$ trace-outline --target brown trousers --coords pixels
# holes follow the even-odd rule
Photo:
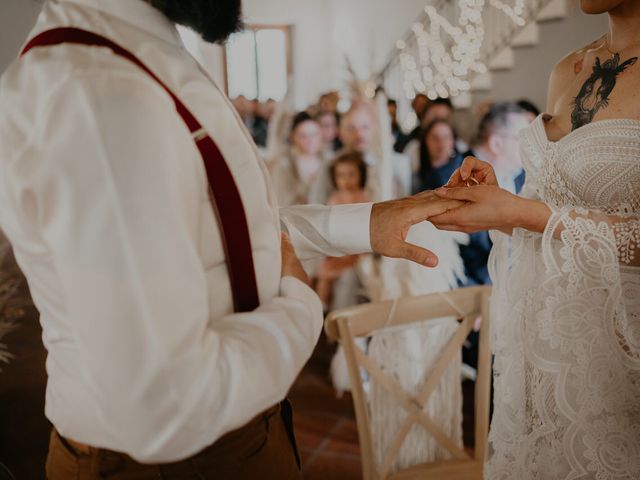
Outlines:
[[[184,480],[194,479],[247,480],[301,480],[298,456],[293,437],[290,406],[285,403],[272,408],[255,418],[247,425],[226,435],[212,445],[189,459],[169,464],[157,465],[145,465],[137,463],[125,454],[94,448],[87,452],[82,453],[75,449],[53,429],[51,436],[46,471],[48,480],[91,480],[98,479],[121,480],[145,480],[149,479]]]

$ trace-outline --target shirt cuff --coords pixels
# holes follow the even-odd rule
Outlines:
[[[364,203],[358,204],[343,205],[331,207],[329,219],[329,231],[331,244],[336,248],[350,254],[370,253],[372,250],[370,239],[370,222],[373,203]]]

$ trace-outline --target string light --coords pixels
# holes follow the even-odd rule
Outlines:
[[[483,14],[485,10],[485,0],[459,0],[457,5],[459,12],[456,24],[452,24],[447,18],[439,13],[433,5],[427,5],[424,10],[427,15],[426,23],[416,22],[411,29],[416,42],[400,40],[396,43],[399,53],[400,64],[403,74],[403,88],[408,99],[413,99],[418,92],[424,93],[430,98],[456,96],[471,89],[470,79],[472,75],[485,73],[489,70],[482,60],[482,48],[485,37]],[[513,7],[502,0],[489,0],[489,5],[500,11],[512,20],[518,26],[525,26],[525,0],[515,0]]]

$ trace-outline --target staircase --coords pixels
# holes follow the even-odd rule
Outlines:
[[[567,17],[567,0],[486,0],[436,0],[429,5],[402,39],[398,42],[387,63],[377,76],[377,83],[383,85],[388,95],[398,100],[400,119],[406,129],[411,129],[417,120],[409,104],[417,93],[423,93],[432,98],[436,96],[450,97],[457,109],[471,108],[474,93],[490,91],[493,85],[492,73],[508,71],[516,66],[516,49],[536,46],[540,41],[540,25]],[[445,76],[438,87],[434,73],[441,72],[452,59],[462,80]],[[450,59],[433,58],[438,49],[426,48],[427,43],[433,45],[434,40],[442,43],[441,51],[449,54]],[[475,45],[465,44],[465,36],[470,32],[476,38],[480,36],[482,41],[478,50],[476,40]],[[473,55],[474,61],[467,61],[468,71],[454,63],[466,55]],[[460,54],[455,52],[462,45],[466,49]],[[481,10],[481,20],[472,16]],[[461,5],[467,10],[464,14]]]

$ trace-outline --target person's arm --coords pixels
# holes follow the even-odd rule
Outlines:
[[[37,140],[23,162],[14,162],[5,173],[17,211],[46,244],[64,297],[58,299],[78,350],[78,363],[68,367],[81,369],[94,397],[95,421],[111,436],[111,446],[139,461],[153,463],[174,461],[195,454],[232,429],[240,427],[260,412],[282,400],[312,352],[322,327],[322,306],[313,291],[292,275],[281,279],[280,296],[262,304],[255,312],[211,318],[206,274],[188,218],[198,215],[202,199],[199,189],[184,186],[198,184],[201,173],[185,155],[199,155],[171,100],[153,82],[133,73],[69,77],[59,91],[52,92],[33,134]],[[226,284],[226,275],[217,280]]]
[[[498,187],[489,185],[480,185],[471,187],[444,188],[436,192],[442,197],[467,202],[464,206],[430,219],[439,229],[458,231],[469,233],[488,230],[499,230],[507,234],[518,228],[545,235],[549,238],[566,242],[568,236],[576,235],[579,231],[584,230],[587,243],[592,242],[594,254],[602,245],[597,245],[600,240],[608,245],[609,252],[621,265],[640,266],[640,256],[637,252],[640,247],[640,218],[636,215],[607,215],[602,212],[571,207],[555,211],[543,201],[516,196]],[[593,233],[592,238],[588,239],[588,231]]]
[[[439,261],[431,251],[406,242],[406,237],[411,226],[461,205],[458,201],[438,198],[433,192],[424,192],[414,196],[382,203],[343,205],[329,207],[313,205],[284,208],[280,211],[283,226],[290,236],[298,254],[303,261],[322,256],[341,256],[364,253],[373,251],[388,257],[407,259],[428,267],[435,267]]]

